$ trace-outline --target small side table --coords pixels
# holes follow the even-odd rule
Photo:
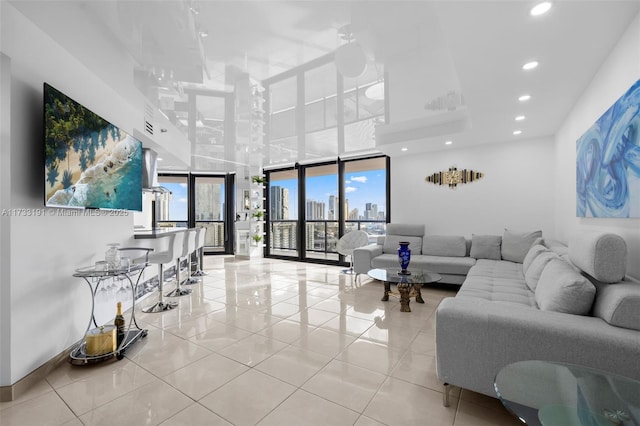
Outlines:
[[[70,352],[71,364],[87,364],[106,360],[114,356],[119,360],[123,358],[125,350],[138,340],[147,336],[148,330],[140,328],[135,319],[135,300],[137,286],[142,276],[142,273],[148,265],[146,261],[149,252],[154,249],[133,247],[131,248],[121,248],[120,251],[131,250],[139,250],[146,252],[142,262],[119,267],[115,269],[99,270],[94,266],[77,269],[73,276],[83,278],[87,284],[91,292],[91,316],[84,336],[81,340]],[[98,290],[105,280],[116,277],[126,279],[129,283],[131,289],[132,299],[131,315],[129,320],[127,329],[124,338],[114,351],[98,355],[91,355],[87,354],[86,345],[86,337],[92,326],[99,327],[95,318],[95,298]]]

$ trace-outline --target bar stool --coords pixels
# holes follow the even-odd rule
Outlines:
[[[191,271],[192,267],[191,257],[193,253],[197,253],[197,238],[200,233],[200,229],[204,228],[193,228],[189,234],[188,246],[187,263],[188,276],[186,282],[185,280],[185,285],[191,285],[196,284],[201,281],[201,279],[193,276]]]
[[[183,233],[179,232],[180,233],[174,233],[161,237],[161,241],[167,239],[168,243],[166,250],[159,252],[153,252],[148,255],[148,262],[151,264],[158,264],[159,273],[158,278],[159,282],[158,286],[159,300],[153,305],[142,310],[144,313],[154,313],[163,312],[174,308],[177,306],[177,302],[164,302],[163,297],[164,265],[174,261],[174,249],[176,245],[182,245]]]
[[[195,229],[189,229],[179,233],[182,235],[182,246],[174,246],[174,257],[176,260],[176,288],[164,296],[169,297],[178,297],[188,295],[193,291],[190,289],[184,289],[181,287],[180,270],[180,264],[182,259],[188,256],[188,245],[191,233],[195,236]]]
[[[207,227],[197,227],[196,245],[197,265],[197,270],[191,275],[197,277],[207,275],[207,274],[203,269],[203,262],[204,248],[206,237]]]

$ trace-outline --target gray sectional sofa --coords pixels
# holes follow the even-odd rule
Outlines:
[[[365,273],[373,267],[397,267],[397,256],[392,248],[398,241],[412,239],[413,252],[410,267],[422,267],[443,274],[443,282],[462,284],[456,296],[444,299],[436,310],[436,360],[438,377],[443,383],[457,386],[495,397],[493,382],[500,369],[513,362],[536,359],[577,364],[600,369],[640,380],[640,284],[625,278],[627,254],[625,241],[617,235],[599,232],[583,232],[571,239],[568,245],[542,239],[539,232],[517,232],[506,230],[502,236],[473,236],[465,241],[466,252],[463,256],[459,237],[418,236],[421,225],[389,224],[386,241],[354,251],[354,268],[357,273]],[[433,255],[436,241],[442,245],[442,256]]]

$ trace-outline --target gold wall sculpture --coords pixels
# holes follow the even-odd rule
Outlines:
[[[464,184],[473,182],[483,177],[484,173],[466,169],[458,170],[456,166],[451,166],[448,171],[437,172],[425,178],[426,181],[438,185],[448,185],[452,189],[456,189],[458,184]]]

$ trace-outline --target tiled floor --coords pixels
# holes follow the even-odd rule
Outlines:
[[[411,303],[412,313],[401,313],[397,298],[381,303],[382,284],[365,278],[357,285],[337,267],[264,259],[237,261],[231,257],[210,257],[206,260],[209,273],[200,284],[194,285],[192,295],[178,298],[180,308],[160,314],[136,313],[139,323],[150,330],[148,336],[130,348],[123,360],[87,366],[63,365],[18,400],[0,404],[0,422],[3,426],[78,425],[289,425],[445,425],[519,425],[495,399],[467,391],[454,390],[450,408],[443,408],[441,386],[435,375],[434,312],[442,298],[453,295],[453,290],[425,287],[422,292],[426,304]],[[141,304],[149,305],[157,298],[153,295]]]

